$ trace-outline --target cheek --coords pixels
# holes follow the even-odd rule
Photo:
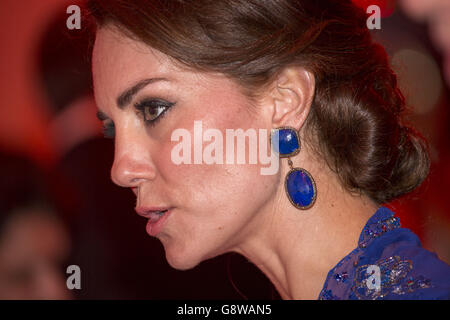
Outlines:
[[[165,133],[158,150],[153,157],[158,171],[161,176],[161,189],[167,196],[171,204],[179,208],[179,214],[168,227],[168,237],[165,241],[167,248],[171,248],[167,254],[176,256],[188,254],[189,248],[195,247],[197,251],[204,250],[206,255],[214,255],[219,251],[260,211],[261,207],[275,195],[279,179],[279,174],[269,175],[261,175],[261,168],[269,165],[252,164],[184,164],[176,165],[171,158],[172,149],[180,142],[171,142],[171,135],[174,130],[181,128],[185,129],[190,133],[191,141],[191,162],[194,158],[194,121],[201,121],[203,134],[207,129],[217,129],[222,133],[223,149],[223,158],[225,162],[226,138],[226,129],[254,129],[265,128],[264,122],[244,108],[248,108],[243,99],[229,96],[217,100],[222,102],[211,107],[206,101],[191,102],[188,109],[180,110],[169,125],[171,129]],[[201,142],[204,150],[212,142]],[[246,141],[246,162],[249,158],[248,154],[249,146]],[[235,144],[235,163],[237,149]]]
[[[172,148],[178,143],[167,143],[162,145],[160,151],[154,161],[160,176],[162,191],[167,194],[168,199],[173,205],[187,210],[189,214],[197,216],[205,221],[212,220],[211,224],[220,224],[229,219],[231,213],[244,211],[256,211],[258,207],[274,195],[280,178],[279,174],[269,175],[261,175],[261,168],[269,165],[251,164],[184,164],[176,165],[171,158]],[[225,134],[223,159],[226,160],[225,151]],[[193,163],[193,144],[190,152]],[[203,147],[204,149],[211,142],[204,142]],[[189,130],[193,136],[193,130]],[[246,159],[248,160],[248,153]]]
[[[194,134],[194,121],[201,121],[201,129],[196,131],[204,133],[207,129],[216,129],[221,132],[223,151],[220,157],[226,162],[226,129],[254,129],[258,134],[258,129],[262,127],[257,118],[252,116],[243,106],[244,102],[238,99],[228,99],[228,103],[224,105],[218,105],[210,109],[204,100],[199,102],[187,112],[180,110],[183,114],[183,118],[170,124],[171,130],[166,131],[162,139],[165,143],[160,144],[153,158],[160,174],[168,189],[168,193],[185,203],[189,199],[195,199],[199,202],[203,202],[214,205],[229,205],[228,201],[242,197],[247,198],[249,191],[258,189],[262,191],[270,189],[268,186],[276,182],[276,177],[261,175],[261,168],[269,165],[251,164],[205,164],[203,160],[201,164],[194,164]],[[180,128],[188,130],[191,141],[191,164],[184,164],[176,165],[171,158],[172,150],[181,141],[171,142],[171,136],[173,131]],[[201,140],[203,152],[213,142]],[[248,139],[246,139],[246,153],[245,158],[248,163],[249,149]],[[235,138],[234,149],[234,163],[236,163],[237,145]]]

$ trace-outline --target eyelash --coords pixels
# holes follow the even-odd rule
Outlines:
[[[159,99],[146,99],[142,101],[134,104],[135,109],[137,110],[137,114],[142,118],[146,126],[152,127],[156,125],[158,121],[160,121],[166,113],[171,107],[175,105],[175,103],[170,102]],[[114,122],[110,121],[103,124],[103,134],[105,138],[113,139],[115,135],[115,131]],[[158,108],[163,108],[163,111],[158,114],[155,119],[147,119],[147,115],[146,111],[150,111],[150,109],[155,110],[160,109]]]
[[[104,123],[102,128],[103,136],[108,139],[113,139],[115,136],[115,127],[113,122],[111,121],[107,121],[109,122]]]
[[[151,126],[155,126],[162,118],[165,114],[175,103],[170,102],[159,99],[146,99],[133,105],[143,119],[146,125]],[[158,114],[155,119],[146,119],[147,113],[146,115],[146,110],[156,110],[160,108],[163,108],[163,111]]]

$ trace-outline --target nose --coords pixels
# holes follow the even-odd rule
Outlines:
[[[120,136],[116,135],[114,156],[114,160],[111,171],[111,178],[113,182],[119,186],[133,188],[139,186],[142,182],[152,180],[155,178],[156,172],[151,157],[151,148],[147,137],[143,136],[128,134]]]

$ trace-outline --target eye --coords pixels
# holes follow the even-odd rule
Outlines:
[[[156,122],[160,120],[167,110],[171,108],[176,103],[169,102],[162,99],[147,99],[142,101],[135,104],[135,107],[139,112],[142,116],[146,125],[150,125],[152,126],[156,124]]]
[[[112,121],[108,121],[103,123],[102,130],[104,137],[110,139],[114,139],[115,135],[115,127],[113,122]]]
[[[98,110],[96,116],[97,114],[98,121],[99,119],[102,123],[102,132],[104,137],[107,138],[113,139],[115,136],[115,128],[114,123],[103,111],[99,110]]]

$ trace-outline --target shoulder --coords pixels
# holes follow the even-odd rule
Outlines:
[[[417,236],[408,229],[398,228],[387,233],[374,240],[361,254],[356,265],[351,297],[361,299],[450,299],[450,266],[438,258],[436,254],[423,248]]]

